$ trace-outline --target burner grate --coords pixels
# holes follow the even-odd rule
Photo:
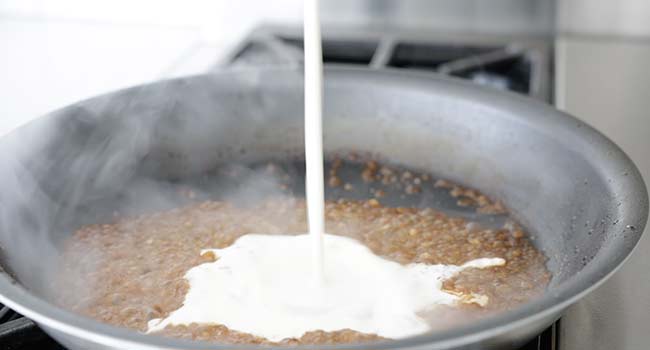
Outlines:
[[[15,312],[7,307],[0,305],[0,348],[8,350],[65,350],[65,348],[52,339],[44,332],[32,321]]]
[[[1,325],[14,320],[22,317],[22,316],[5,306],[0,306],[0,325]]]
[[[436,39],[421,34],[416,38],[406,34],[361,33],[354,31],[325,31],[323,35],[323,59],[326,64],[341,64],[366,66],[377,69],[401,69],[440,74],[469,80],[478,84],[528,95],[551,103],[551,44],[543,40],[522,39],[516,40],[505,39],[482,42],[474,40]],[[221,66],[242,67],[259,67],[285,65],[301,65],[303,58],[303,40],[300,32],[290,28],[264,26],[252,32],[236,49],[221,62]]]

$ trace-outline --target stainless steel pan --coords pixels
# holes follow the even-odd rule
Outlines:
[[[535,244],[549,257],[548,266],[554,276],[545,295],[515,310],[448,331],[371,346],[375,349],[437,349],[513,347],[523,342],[557,319],[565,308],[599,285],[625,261],[642,233],[648,214],[647,192],[637,168],[616,145],[584,123],[537,101],[452,80],[422,75],[343,67],[326,69],[325,146],[328,152],[351,150],[371,152],[395,162],[465,184],[502,199],[534,237]],[[31,318],[70,349],[229,349],[254,347],[223,346],[155,337],[106,325],[69,312],[47,302],[61,241],[78,225],[103,220],[117,206],[116,193],[136,193],[133,179],[171,178],[178,183],[225,163],[285,157],[302,153],[302,77],[299,71],[276,69],[211,74],[154,83],[108,94],[64,108],[13,132],[0,141],[2,181],[0,185],[2,266],[7,272],[0,275],[0,301]],[[342,348],[368,348],[362,345]]]

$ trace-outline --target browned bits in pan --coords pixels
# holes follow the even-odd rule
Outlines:
[[[210,251],[209,251],[202,253],[201,256],[204,260],[206,262],[212,262],[217,260],[217,258],[214,252]]]
[[[362,178],[364,182],[370,182],[374,181],[374,173],[368,169],[364,169],[361,174],[361,178]]]
[[[416,185],[408,184],[405,188],[405,192],[408,194],[414,194],[422,192],[420,187]]]
[[[448,189],[451,196],[457,199],[457,205],[464,207],[476,207],[476,212],[484,214],[503,214],[507,213],[507,210],[501,201],[493,201],[489,198],[476,190],[465,188],[446,180],[438,180],[434,183],[434,187]]]
[[[330,176],[328,180],[328,185],[333,188],[338,187],[339,187],[342,185],[342,181],[339,177],[334,175],[335,176]]]
[[[374,198],[367,201],[368,206],[375,208],[377,208],[381,206],[380,202],[376,199],[375,200]]]
[[[342,185],[342,181],[338,176],[338,169],[342,166],[342,162],[340,158],[336,158],[332,161],[329,173],[328,185],[333,188],[338,187]]]

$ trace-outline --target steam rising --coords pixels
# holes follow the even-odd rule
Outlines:
[[[2,265],[28,289],[42,295],[47,295],[56,270],[63,239],[82,225],[112,221],[115,213],[126,216],[181,206],[189,200],[178,191],[180,183],[175,181],[207,171],[225,160],[246,157],[247,139],[264,136],[266,129],[265,112],[280,108],[278,103],[264,94],[255,92],[260,79],[255,72],[237,75],[243,80],[239,84],[223,86],[223,81],[205,77],[165,82],[149,87],[138,87],[84,102],[57,112],[16,131],[0,141],[0,175],[3,180],[0,189],[0,232]],[[215,194],[232,201],[246,203],[259,195],[279,194],[278,182],[264,172],[239,166],[239,187],[224,187],[219,183],[193,189],[198,198],[211,197]],[[233,98],[237,103],[219,103]],[[92,265],[92,256],[84,263]]]

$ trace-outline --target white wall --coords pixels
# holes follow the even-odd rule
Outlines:
[[[199,73],[212,66],[220,56],[258,23],[268,21],[299,22],[302,14],[301,0],[85,0],[0,0],[0,135],[36,117],[55,109],[88,97],[129,86],[174,76]]]
[[[490,33],[525,34],[544,34],[553,32],[555,20],[555,0],[322,0],[323,18],[328,22],[338,22],[412,28],[434,30]]]
[[[302,0],[151,0],[0,0],[0,16],[13,18],[49,19],[87,21],[115,24],[153,25],[171,28],[188,28],[201,30],[206,40],[213,42],[221,42],[249,29],[256,23],[268,21],[300,23],[302,15]]]
[[[650,0],[558,0],[558,22],[560,30],[564,32],[583,34],[625,36],[650,37]]]

